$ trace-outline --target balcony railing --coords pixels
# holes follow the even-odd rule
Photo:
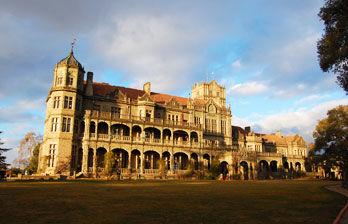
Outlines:
[[[144,169],[144,173],[147,174],[159,174],[160,172],[160,170],[158,169]]]
[[[116,121],[121,120],[130,120],[134,121],[145,122],[162,125],[173,126],[189,127],[198,129],[203,128],[201,124],[192,123],[181,121],[177,121],[169,120],[161,118],[141,117],[142,116],[132,116],[125,114],[113,113],[109,112],[99,111],[93,110],[91,113],[91,117],[92,119],[105,120],[112,120]]]
[[[101,139],[108,139],[109,137],[109,135],[107,134],[98,134],[98,138]]]
[[[131,141],[141,143],[146,142],[144,143],[153,144],[162,144],[162,138],[153,138],[139,137],[135,137],[119,135],[118,135],[98,134],[98,139],[101,140],[109,140],[114,141],[129,142]],[[196,147],[200,146],[200,142],[194,141],[190,141],[192,142],[182,140],[164,139],[163,144],[168,145],[173,145],[189,146]],[[91,140],[96,139],[96,134],[94,133],[90,133],[90,136]],[[211,145],[208,145],[204,144],[204,147],[211,148]]]
[[[269,152],[256,152],[257,156],[270,157],[278,157],[283,155],[281,153]]]

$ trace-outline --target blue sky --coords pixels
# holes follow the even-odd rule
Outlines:
[[[142,89],[144,82],[151,81],[152,91],[188,97],[191,87],[207,78],[206,74],[215,73],[215,81],[226,86],[227,103],[232,109],[232,124],[244,127],[250,125],[255,132],[270,133],[281,130],[284,135],[301,134],[309,143],[318,120],[324,118],[327,110],[342,104],[347,104],[348,100],[344,92],[335,82],[336,78],[333,74],[323,73],[319,68],[316,50],[316,43],[323,33],[323,25],[317,16],[323,0],[293,1],[130,1],[58,1],[1,1],[0,14],[0,130],[4,132],[0,136],[6,147],[15,148],[6,154],[10,163],[16,156],[19,140],[29,131],[43,132],[45,113],[45,101],[52,82],[54,65],[69,54],[71,38],[77,38],[74,54],[87,71],[93,71],[95,81]]]

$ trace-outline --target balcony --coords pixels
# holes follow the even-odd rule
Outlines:
[[[281,153],[269,152],[256,152],[257,156],[264,157],[282,157],[282,154]]]
[[[113,142],[130,142],[142,144],[144,143],[147,144],[162,144],[162,139],[160,138],[155,138],[139,137],[135,137],[120,135],[116,135],[100,134],[96,135],[95,133],[90,133],[90,139],[93,140],[97,140],[97,136],[99,140],[103,140],[107,141],[111,140]],[[163,144],[166,145],[171,145],[181,146],[192,147],[196,148],[201,146],[200,142],[196,141],[189,141],[179,140],[167,139],[163,139]],[[205,149],[206,148],[212,148],[212,145],[204,144]],[[214,146],[215,149],[218,146]]]
[[[138,116],[132,116],[123,114],[107,112],[99,111],[91,111],[91,118],[93,119],[102,120],[117,121],[121,121],[125,122],[125,121],[138,123],[142,123],[158,125],[172,126],[180,128],[188,128],[201,129],[202,125],[200,124],[184,122],[185,121],[178,121],[168,120],[161,118],[142,117]]]

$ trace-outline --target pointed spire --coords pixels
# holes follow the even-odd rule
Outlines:
[[[58,66],[60,65],[69,66],[73,66],[77,67],[82,70],[84,71],[84,69],[81,64],[77,61],[73,54],[73,49],[76,39],[77,38],[73,38],[71,44],[71,49],[68,56],[60,61],[58,64]]]

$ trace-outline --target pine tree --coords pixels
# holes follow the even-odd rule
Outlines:
[[[0,170],[6,170],[6,169],[9,164],[6,164],[5,159],[6,161],[6,157],[2,155],[5,152],[10,150],[10,148],[1,148],[0,146]],[[0,138],[0,145],[2,145],[5,143],[1,142],[1,140]],[[2,133],[0,130],[0,134]]]

